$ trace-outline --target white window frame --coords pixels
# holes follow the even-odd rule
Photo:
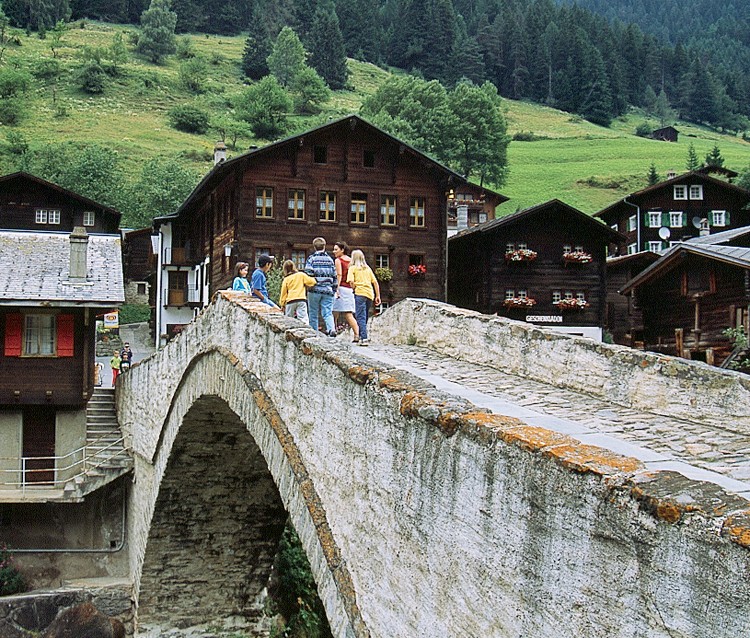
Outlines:
[[[661,211],[650,211],[646,214],[648,214],[648,227],[653,228],[659,228],[661,225]]]
[[[684,213],[681,211],[669,211],[669,226],[672,228],[681,228],[684,224]]]
[[[726,210],[712,210],[711,213],[711,225],[715,227],[722,227],[726,226]]]
[[[584,302],[586,301],[586,297],[584,292],[579,292],[576,292],[576,298],[578,301],[582,301]]]
[[[390,268],[390,255],[385,253],[375,253],[375,268]]]
[[[91,227],[95,225],[95,211],[83,211],[83,227]]]
[[[636,243],[632,243],[627,246],[627,254],[630,255],[638,253],[637,249],[637,245]]]
[[[689,190],[689,200],[703,200],[703,185],[690,185]]]
[[[562,295],[561,291],[557,290],[553,290],[555,291],[552,291],[552,302],[554,303],[558,302],[562,299]]]
[[[649,241],[647,242],[648,248],[648,250],[652,252],[659,252],[663,249],[663,245],[661,241]]]
[[[515,291],[512,289],[506,289],[505,292],[505,298],[506,300],[513,299],[515,296]]]
[[[631,231],[635,231],[637,228],[637,219],[636,215],[633,215],[628,218],[628,225],[627,227],[629,232]]]
[[[528,297],[528,291],[525,289],[519,289],[517,294],[518,298],[523,299],[527,299]]]
[[[686,185],[675,185],[673,188],[673,196],[674,200],[688,200],[688,189]]]

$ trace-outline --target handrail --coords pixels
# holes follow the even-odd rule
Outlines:
[[[0,462],[5,461],[18,462],[18,467],[11,469],[0,469],[0,489],[16,488],[24,491],[29,488],[60,489],[70,482],[93,471],[108,462],[120,460],[131,457],[123,446],[124,439],[118,427],[103,433],[100,437],[73,451],[61,456],[19,457],[0,457]],[[54,478],[48,481],[44,480],[37,482],[28,480],[29,476],[40,475],[44,473],[54,473]],[[113,433],[117,433],[119,437],[100,448],[98,444],[105,438]],[[80,471],[63,479],[58,478],[59,474],[81,466]],[[51,467],[39,468],[31,468],[27,465],[45,461],[51,462]],[[21,480],[3,480],[2,475],[8,474],[18,475],[20,472]],[[114,448],[119,448],[112,454],[106,454]],[[69,461],[70,457],[75,457]]]

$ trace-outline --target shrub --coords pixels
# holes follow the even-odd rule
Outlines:
[[[0,124],[11,126],[17,124],[21,119],[25,111],[24,101],[20,98],[6,98],[4,99],[0,99]]]
[[[170,124],[173,128],[184,132],[196,134],[203,134],[207,132],[209,128],[209,114],[196,106],[188,105],[179,105],[170,110],[168,115]]]
[[[12,154],[23,155],[29,150],[29,145],[27,140],[20,132],[14,131],[8,131],[6,134],[6,139],[8,143],[8,149]]]
[[[185,60],[195,57],[195,51],[190,36],[179,37],[176,43],[176,49],[175,54],[178,59]]]
[[[0,547],[0,596],[6,596],[21,593],[27,590],[26,584],[22,576],[15,565],[12,557],[6,545],[3,543]]]
[[[148,305],[140,304],[124,304],[119,311],[119,325],[143,322],[148,322],[151,317],[150,307]]]
[[[178,73],[181,85],[187,90],[193,93],[203,93],[205,89],[205,83],[208,73],[207,63],[202,57],[193,57],[180,64]]]
[[[107,76],[105,71],[101,65],[93,59],[84,63],[78,73],[78,80],[80,88],[87,93],[94,94],[99,94],[103,93],[106,85]]]
[[[635,135],[642,137],[646,137],[650,136],[652,132],[652,128],[646,122],[642,122],[635,128]]]
[[[512,141],[528,141],[528,142],[540,140],[545,138],[538,136],[534,133],[530,131],[528,132],[520,131],[515,133],[512,137]]]

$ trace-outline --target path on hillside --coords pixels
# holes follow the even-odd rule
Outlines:
[[[638,458],[651,470],[674,470],[690,478],[716,483],[728,491],[750,498],[750,440],[744,435],[723,427],[673,418],[628,408],[590,396],[505,373],[494,368],[461,361],[416,346],[372,344],[369,348],[357,348],[358,353],[376,360],[385,365],[407,371],[433,384],[441,390],[456,395],[498,414],[516,417],[529,424],[568,434],[586,444],[595,445]]]

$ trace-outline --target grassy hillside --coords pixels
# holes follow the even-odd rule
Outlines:
[[[33,149],[64,141],[87,141],[109,146],[118,152],[127,179],[134,179],[144,161],[155,156],[178,158],[200,178],[210,167],[215,134],[200,136],[178,132],[168,125],[167,112],[179,103],[194,102],[213,113],[228,112],[230,96],[244,87],[239,64],[244,46],[244,37],[190,35],[194,51],[208,61],[209,74],[204,94],[195,96],[179,85],[179,60],[171,55],[162,66],[152,65],[134,54],[127,38],[133,27],[90,22],[72,24],[54,55],[62,70],[57,81],[37,79],[26,99],[26,115],[13,130],[21,134]],[[500,190],[512,199],[500,211],[509,212],[557,197],[590,213],[645,185],[646,174],[652,160],[662,176],[670,169],[684,170],[688,144],[693,142],[700,159],[717,143],[729,167],[739,171],[750,165],[750,145],[738,138],[724,136],[693,126],[676,124],[681,133],[679,144],[645,140],[631,134],[642,118],[635,114],[614,122],[608,130],[566,113],[528,103],[505,101],[510,134],[529,131],[538,138],[531,142],[513,141],[509,149],[510,177]],[[122,34],[132,53],[100,97],[87,95],[77,88],[75,80],[84,47],[110,47],[117,32]],[[302,130],[331,118],[358,111],[363,99],[374,92],[390,73],[369,64],[350,61],[352,90],[335,92],[323,114],[313,117],[291,119],[295,130]],[[41,60],[51,60],[50,38],[41,41],[36,34],[20,36],[21,46],[10,45],[3,51],[2,64],[35,72]],[[16,171],[18,158],[3,140],[9,129],[5,126],[0,141],[0,173]],[[235,154],[252,144],[263,145],[264,140],[240,139]]]

